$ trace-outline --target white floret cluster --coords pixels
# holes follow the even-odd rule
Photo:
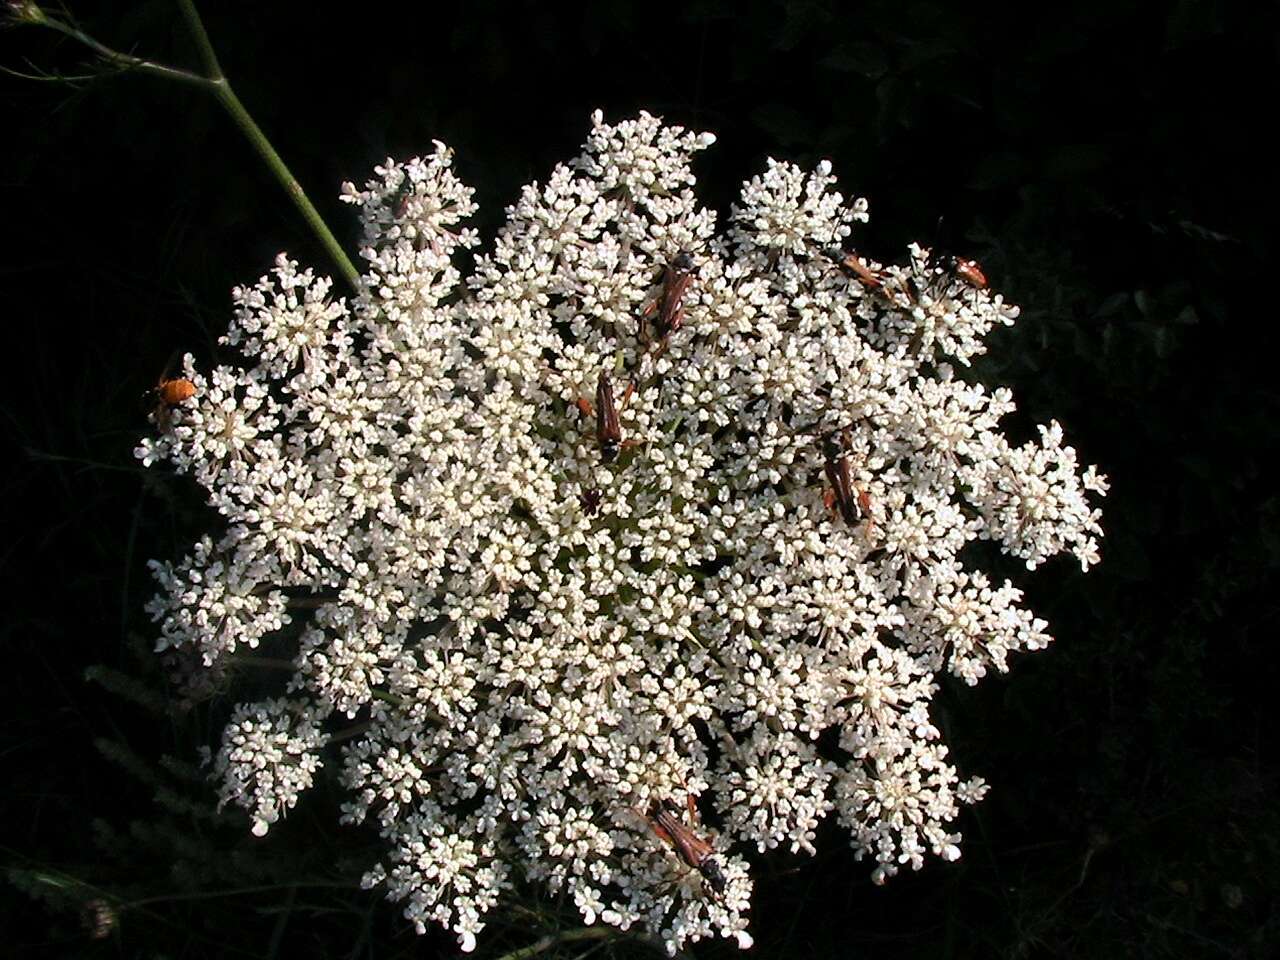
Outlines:
[[[299,796],[312,785],[315,772],[321,767],[318,752],[328,740],[321,727],[327,710],[313,707],[297,709],[285,699],[279,698],[259,703],[238,705],[223,733],[223,747],[214,761],[214,777],[219,781],[220,805],[233,802],[248,809],[252,816],[252,833],[262,837],[284,811],[296,805]]]
[[[293,666],[276,698],[236,710],[215,763],[224,799],[246,807],[260,833],[295,803],[324,759],[351,792],[344,819],[374,824],[388,851],[364,881],[384,885],[419,929],[443,924],[469,949],[514,876],[570,896],[586,921],[649,931],[670,947],[717,933],[749,946],[750,848],[813,851],[818,824],[833,814],[879,881],[926,856],[959,857],[958,808],[987,792],[980,777],[961,782],[929,713],[941,670],[972,683],[1051,640],[1011,583],[995,584],[961,556],[966,543],[988,538],[1032,568],[1058,552],[1096,563],[1100,513],[1086,499],[1107,489],[1096,469],[1081,470],[1057,423],[1042,428],[1040,442],[1013,447],[998,429],[1013,400],[960,375],[994,325],[1011,323],[1018,310],[929,251],[913,246],[903,265],[842,269],[832,254],[867,217],[866,201],[842,198],[828,162],[809,173],[780,161],[746,184],[725,231],[692,192],[691,156],[715,140],[644,115],[610,126],[597,113],[584,155],[523,190],[489,253],[460,222],[476,209],[443,144],[425,159],[386,163],[362,189],[346,184],[343,197],[361,211],[366,274],[351,304],[331,296],[330,283],[281,256],[272,275],[235,293],[236,316],[224,341],[240,358],[204,374],[185,363],[196,393],[138,453],[195,477],[223,522],[180,563],[155,563],[160,646],[197,652],[207,667],[287,658]],[[684,826],[712,852],[684,853],[647,822],[657,809],[681,809],[692,796],[704,819]],[[669,266],[684,251],[694,263],[677,330],[656,330]],[[621,453],[606,459],[592,408],[603,373],[616,386]],[[830,506],[834,467],[847,469],[861,519]],[[713,885],[696,860],[713,860],[721,879]]]

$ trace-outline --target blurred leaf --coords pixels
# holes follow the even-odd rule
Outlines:
[[[899,68],[902,73],[911,73],[924,67],[937,65],[939,61],[950,60],[957,52],[950,39],[934,38],[929,40],[909,41],[903,46],[903,52],[900,58]]]
[[[780,26],[774,21],[774,28],[766,33],[775,49],[786,51],[793,50],[812,34],[816,28],[830,21],[836,13],[818,0],[794,0],[782,5],[783,14]]]
[[[1154,329],[1153,336],[1153,346],[1155,355],[1162,360],[1167,360],[1174,352],[1176,345],[1174,339],[1170,334],[1168,328],[1161,326]]]
[[[1017,154],[1006,151],[989,154],[981,160],[971,176],[967,184],[970,189],[982,191],[1000,188],[1020,180],[1024,177],[1025,161]]]
[[[1126,292],[1120,292],[1109,295],[1099,306],[1092,315],[1097,318],[1105,318],[1114,314],[1129,302],[1130,298],[1130,294]]]
[[[1177,220],[1177,226],[1186,234],[1194,238],[1220,244],[1225,243],[1239,243],[1238,238],[1228,234],[1205,227],[1185,219]]]
[[[155,690],[153,686],[139,679],[136,675],[130,674],[102,665],[95,665],[86,669],[84,676],[87,681],[95,682],[114,694],[143,708],[155,715],[166,716],[170,706],[167,699]]]
[[[878,79],[886,73],[889,67],[888,58],[881,48],[875,44],[865,41],[840,45],[821,59],[821,65],[835,71],[855,73],[871,79]]]
[[[1059,147],[1047,159],[1044,166],[1044,176],[1051,180],[1075,180],[1092,173],[1106,166],[1110,162],[1111,150],[1100,144],[1078,143]]]
[[[774,140],[784,146],[792,146],[798,143],[809,142],[809,122],[805,116],[778,101],[771,101],[760,106],[752,113],[752,120]]]
[[[1118,576],[1131,581],[1146,581],[1151,577],[1152,569],[1145,548],[1139,541],[1124,531],[1113,531],[1106,544],[1108,569],[1109,575]]]

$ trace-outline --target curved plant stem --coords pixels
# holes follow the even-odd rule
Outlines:
[[[116,50],[103,44],[84,32],[74,22],[66,22],[43,15],[39,20],[29,21],[74,39],[95,53],[108,65],[123,70],[130,70],[156,77],[205,88],[210,90],[213,82],[208,78],[186,70],[175,68]]]
[[[178,0],[178,4],[182,11],[196,44],[205,67],[205,75],[211,79],[220,80],[224,77],[219,63],[206,30],[192,0]]]
[[[559,944],[579,941],[610,938],[616,935],[616,931],[606,926],[600,925],[573,929],[544,937],[525,947],[520,948],[503,955],[497,960],[523,960],[541,953]]]
[[[222,71],[204,25],[193,0],[178,0],[205,67],[205,72],[216,97],[284,188],[347,282],[354,287],[359,285],[359,273],[354,266],[306,194],[303,188],[235,93]]]
[[[221,68],[204,25],[192,0],[177,0],[202,60],[204,74],[166,65],[111,48],[86,33],[72,20],[62,20],[48,14],[35,3],[24,4],[14,17],[18,22],[46,27],[75,40],[95,53],[106,65],[124,71],[132,71],[197,87],[210,92],[244,134],[260,157],[289,195],[345,280],[353,287],[359,287],[359,273],[284,161],[235,93]]]
[[[289,194],[297,208],[318,238],[346,281],[355,288],[359,282],[359,273],[346,254],[301,186],[260,128],[252,118],[225,78],[220,78],[213,82],[216,97],[245,135],[276,178]]]

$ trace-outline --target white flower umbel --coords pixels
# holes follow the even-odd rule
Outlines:
[[[220,781],[221,805],[231,801],[249,810],[253,818],[252,832],[260,837],[290,808],[295,805],[301,793],[311,786],[315,773],[322,766],[318,752],[329,740],[320,725],[328,711],[325,706],[277,699],[260,703],[237,706],[223,734],[222,747],[214,759],[213,776]]]
[[[834,813],[879,881],[926,856],[958,857],[957,809],[987,792],[980,778],[961,783],[929,714],[939,670],[971,683],[1050,639],[1011,583],[995,584],[961,555],[969,541],[988,538],[1032,568],[1058,552],[1096,563],[1099,514],[1086,495],[1105,493],[1105,478],[1080,468],[1057,423],[1041,429],[1041,442],[1013,447],[998,430],[1013,398],[960,376],[990,330],[1017,315],[971,263],[913,246],[898,267],[853,255],[867,203],[840,196],[828,162],[810,174],[780,161],[746,184],[725,233],[694,197],[690,156],[714,141],[645,115],[610,126],[597,114],[584,155],[523,190],[489,252],[470,257],[479,239],[459,223],[476,209],[442,144],[426,159],[386,163],[363,188],[344,188],[362,216],[365,277],[351,304],[331,298],[330,284],[282,256],[273,275],[242,291],[225,342],[242,360],[202,374],[185,364],[197,395],[159,418],[161,430],[138,454],[193,475],[224,522],[182,562],[156,564],[161,649],[189,647],[211,669],[249,658],[259,645],[294,663],[280,699],[236,711],[216,763],[224,797],[248,808],[260,833],[294,803],[319,764],[320,723],[356,717],[335,758],[350,795],[344,818],[375,823],[388,849],[365,883],[383,883],[417,926],[448,926],[469,949],[515,873],[571,896],[586,921],[647,928],[671,947],[716,933],[748,946],[749,850],[812,850],[819,821]],[[691,797],[707,820],[696,823],[684,808]],[[595,407],[613,399],[617,424]]]

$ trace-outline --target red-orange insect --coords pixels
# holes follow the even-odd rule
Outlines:
[[[163,430],[168,430],[170,423],[170,412],[172,408],[181,404],[196,395],[197,390],[195,384],[187,378],[169,378],[163,375],[149,393],[155,398],[154,418],[158,426]]]
[[[647,815],[631,808],[647,822],[655,834],[674,851],[683,862],[700,873],[715,896],[722,896],[726,886],[726,880],[720,863],[711,844],[696,835],[680,820],[679,806],[671,800],[655,800],[651,802]],[[690,821],[696,824],[697,816],[693,795],[686,797]]]
[[[175,406],[194,396],[196,392],[196,388],[193,382],[185,378],[161,379],[156,388],[156,393],[158,400],[168,406]]]
[[[953,256],[949,258],[951,268],[956,275],[977,289],[986,289],[989,285],[987,277],[976,260],[956,257]]]
[[[640,315],[640,336],[642,341],[648,341],[650,337],[645,321],[656,312],[657,317],[654,327],[654,335],[659,344],[658,353],[664,352],[670,336],[680,328],[684,315],[683,299],[695,274],[695,266],[691,253],[682,250],[672,260],[665,270],[661,295],[643,309]]]
[[[601,450],[601,457],[606,463],[614,461],[623,447],[631,445],[630,441],[623,441],[620,423],[618,406],[615,402],[612,381],[605,370],[601,370],[597,383],[596,400],[594,408],[588,399],[579,396],[575,401],[580,413],[588,419],[594,417],[596,421],[596,434]],[[635,389],[635,381],[629,381],[621,401],[621,407],[625,407]]]
[[[880,276],[862,261],[855,251],[846,251],[836,248],[828,251],[827,255],[842,269],[857,278],[865,285],[873,289],[879,289],[884,285]]]
[[[823,442],[825,464],[824,470],[831,487],[824,493],[824,501],[828,509],[835,509],[850,527],[865,518],[867,522],[867,534],[871,533],[874,522],[871,512],[871,499],[869,494],[853,482],[848,449],[851,444],[848,429],[840,432],[839,438],[834,432],[826,437]]]

